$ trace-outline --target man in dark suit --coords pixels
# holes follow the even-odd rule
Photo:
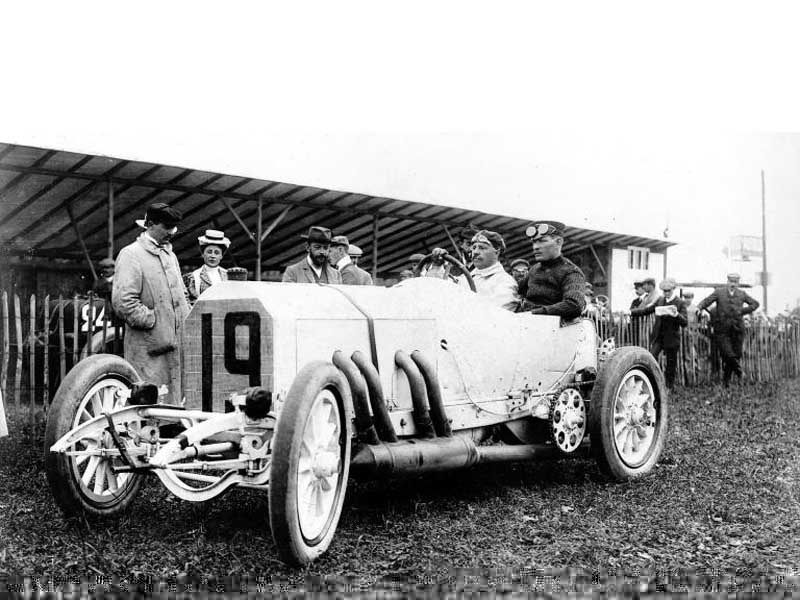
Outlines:
[[[296,263],[288,266],[285,271],[282,278],[282,282],[305,283],[319,283],[342,284],[340,273],[328,263],[328,256],[330,249],[331,237],[331,231],[325,227],[312,226],[306,235],[300,237],[306,240],[306,247],[307,253],[305,257]]]
[[[347,237],[342,235],[332,237],[328,260],[339,272],[341,276],[343,285],[374,285],[370,274],[353,263],[348,253],[350,245]]]
[[[686,326],[688,321],[687,316],[686,303],[674,292],[677,285],[674,279],[668,278],[661,282],[659,287],[665,292],[654,303],[642,308],[638,308],[631,311],[631,316],[640,316],[655,313],[656,315],[651,337],[650,351],[657,360],[663,349],[666,357],[666,366],[665,377],[668,388],[673,389],[675,380],[677,365],[677,356],[680,345],[680,328]]]
[[[744,328],[743,316],[753,312],[759,307],[759,303],[738,287],[741,277],[736,273],[732,273],[727,276],[727,286],[716,288],[713,293],[697,304],[698,314],[712,305],[716,305],[715,318],[710,322],[714,332],[714,340],[723,361],[723,382],[726,387],[730,384],[731,375],[735,373],[741,378],[743,373],[739,361],[742,351]]]

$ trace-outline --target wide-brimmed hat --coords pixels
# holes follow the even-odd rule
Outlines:
[[[363,252],[361,248],[356,245],[352,244],[350,244],[348,248],[348,254],[352,257],[359,257],[363,255]]]
[[[98,266],[102,268],[105,267],[114,267],[115,263],[114,259],[110,258],[103,258],[98,262]]]
[[[327,228],[318,226],[311,226],[309,229],[307,234],[299,236],[303,239],[310,243],[317,243],[330,244],[332,236],[331,230]]]
[[[350,246],[349,241],[347,237],[343,235],[339,235],[332,237],[330,242],[331,246],[343,246],[348,247]]]
[[[207,229],[204,235],[198,237],[199,246],[214,245],[223,246],[227,249],[230,245],[231,241],[224,235],[224,232],[219,230]]]
[[[418,262],[425,258],[425,254],[415,253],[408,258],[409,262]]]
[[[146,228],[146,222],[150,221],[157,224],[162,224],[168,227],[175,227],[182,219],[182,215],[180,211],[171,207],[164,203],[155,203],[148,206],[144,218],[135,221],[138,226],[142,228]]]
[[[526,228],[525,234],[533,240],[536,240],[549,235],[563,236],[566,228],[565,224],[555,221],[543,220],[541,221],[536,221]]]

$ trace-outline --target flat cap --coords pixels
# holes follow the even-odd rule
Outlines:
[[[347,237],[343,235],[338,235],[331,238],[330,245],[344,246],[349,247],[349,241]]]
[[[732,272],[727,275],[727,279],[728,281],[737,283],[739,282],[741,278],[739,273]]]
[[[101,267],[109,267],[107,266],[114,267],[115,263],[114,259],[110,258],[103,258],[98,262],[98,266]]]
[[[666,278],[660,282],[659,286],[662,290],[667,291],[674,290],[677,286],[677,281],[673,278]]]
[[[525,231],[526,235],[534,240],[550,235],[563,236],[566,227],[563,223],[555,221],[537,221],[531,224]]]
[[[642,283],[643,285],[648,284],[655,286],[656,284],[655,279],[653,278],[646,278],[642,280]]]
[[[359,257],[363,255],[363,252],[361,248],[356,245],[352,244],[350,244],[348,248],[348,254],[352,257]]]
[[[409,257],[409,261],[412,262],[416,262],[420,261],[425,258],[425,254],[415,253]]]
[[[522,265],[527,268],[531,267],[529,261],[523,258],[517,258],[510,263],[510,267],[512,270],[515,266],[519,265]]]
[[[457,234],[457,238],[464,240],[471,241],[473,237],[477,234],[479,230],[475,226],[471,225],[467,225],[460,230]]]

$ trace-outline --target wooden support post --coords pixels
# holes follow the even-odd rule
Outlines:
[[[373,237],[372,260],[372,276],[374,282],[377,279],[378,255],[378,247],[379,225],[379,217],[376,213],[373,218]]]
[[[287,205],[284,209],[275,219],[261,235],[259,239],[263,242],[270,234],[282,221],[293,207],[293,205]]]
[[[86,259],[94,281],[96,282],[98,278],[90,255],[87,249],[85,242],[75,219],[71,204],[67,203],[66,207],[71,223],[75,232],[84,255]]]
[[[257,200],[257,222],[256,235],[254,241],[256,245],[256,256],[255,281],[261,281],[262,248],[263,239],[262,238],[263,202],[263,197],[259,196]]]
[[[114,222],[115,204],[113,182],[109,177],[108,184],[108,216],[107,214],[108,222],[108,258],[113,259],[114,257]]]
[[[593,244],[589,244],[589,248],[598,265],[599,266],[604,277],[608,280],[607,272],[595,249]]]
[[[230,202],[227,198],[223,197],[218,197],[224,204],[229,211],[242,228],[251,241],[256,242],[256,239],[253,234],[232,206]]]

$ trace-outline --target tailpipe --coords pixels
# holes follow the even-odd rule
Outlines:
[[[418,436],[422,438],[433,438],[437,436],[430,415],[426,385],[421,372],[417,365],[409,356],[406,352],[399,350],[395,354],[395,365],[405,373],[409,384],[413,408],[412,416],[416,427]]]

